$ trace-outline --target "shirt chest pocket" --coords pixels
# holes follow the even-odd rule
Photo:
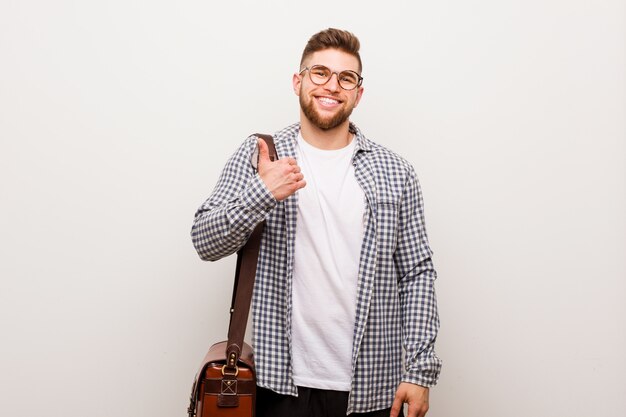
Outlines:
[[[398,227],[398,204],[392,200],[379,200],[376,205],[376,233],[379,253],[386,253],[390,255],[395,251],[397,241]]]

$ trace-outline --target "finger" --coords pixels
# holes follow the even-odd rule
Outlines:
[[[294,182],[298,182],[303,180],[304,179],[304,175],[300,173],[295,173],[291,175]]]
[[[407,412],[407,416],[405,417],[417,417],[419,416],[418,412],[420,411],[417,405],[410,402],[409,403]],[[423,415],[419,417],[421,417],[424,415],[422,414]]]
[[[259,155],[259,163],[271,162],[269,155],[269,149],[267,143],[262,139],[258,139]]]
[[[288,165],[288,167],[286,171],[287,172],[294,174],[298,174],[302,172],[300,167],[296,165]]]
[[[291,157],[286,157],[282,159],[284,160],[290,165],[296,165],[297,167],[297,160]]]
[[[422,403],[413,401],[413,402],[409,401],[408,404],[407,416],[405,417],[423,417],[427,414],[428,408],[429,408],[427,403]]]
[[[399,414],[402,408],[403,403],[402,399],[396,396],[394,400],[391,408],[390,417],[398,417]]]

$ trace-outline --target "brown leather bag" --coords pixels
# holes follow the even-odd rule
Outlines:
[[[231,315],[227,341],[217,343],[211,346],[202,363],[193,383],[188,411],[189,417],[255,417],[256,378],[252,348],[243,342],[251,301],[260,244],[264,223],[262,221],[254,230],[247,242],[238,253],[237,264],[231,307]],[[267,142],[271,160],[277,159],[273,138],[269,135],[255,134]]]

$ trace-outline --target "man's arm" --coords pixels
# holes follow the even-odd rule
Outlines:
[[[279,202],[306,185],[294,158],[283,158],[276,161],[270,161],[267,143],[251,135],[228,161],[212,194],[196,213],[192,229],[192,239],[197,252],[203,260],[216,260],[233,253],[243,246],[254,229]],[[258,174],[251,163],[251,157],[255,146],[259,146]]]
[[[264,184],[252,165],[250,159],[256,143],[255,137],[249,137],[228,160],[212,193],[205,203],[197,210],[191,232],[193,244],[201,259],[214,261],[234,253],[243,246],[258,223],[264,220],[267,213],[276,206],[276,201]]]
[[[405,371],[397,391],[394,406],[400,401],[409,403],[409,416],[423,416],[428,408],[428,387],[436,384],[441,368],[441,361],[434,352],[434,346],[439,327],[439,322],[434,285],[437,275],[432,262],[432,253],[429,246],[424,221],[424,211],[421,190],[413,168],[409,172],[402,202],[399,210],[398,229],[398,239],[394,259],[399,276],[398,287],[402,319]]]

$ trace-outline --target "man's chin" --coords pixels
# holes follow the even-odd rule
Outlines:
[[[312,112],[308,115],[305,111],[305,115],[312,124],[320,129],[325,131],[333,129],[341,125],[347,121],[350,115],[349,113],[341,112],[334,114],[326,115],[322,115],[318,112]]]
[[[326,131],[331,130],[343,124],[347,119],[347,117],[343,117],[339,119],[317,120],[318,121],[312,120],[310,121],[317,127],[322,130]]]
[[[301,102],[300,100],[301,107],[306,118],[315,126],[321,130],[327,131],[335,128],[341,125],[347,121],[351,113],[351,111],[346,112],[345,109],[338,109],[338,111],[332,112],[316,109],[314,107],[314,103],[304,103],[301,96]]]

